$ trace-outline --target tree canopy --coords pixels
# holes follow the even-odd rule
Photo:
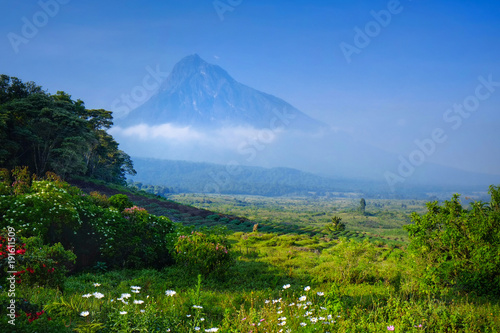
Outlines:
[[[113,125],[112,112],[102,109],[87,109],[81,100],[73,100],[69,94],[59,90],[56,94],[49,94],[33,82],[24,83],[17,78],[1,74],[0,79],[0,167],[11,169],[18,165],[27,166],[38,175],[42,175],[49,171],[57,172],[62,178],[73,175],[86,176],[104,180],[109,182],[124,183],[126,174],[135,174],[130,157],[118,148],[118,143],[105,131]]]
[[[410,238],[409,250],[414,254],[415,259],[424,271],[424,281],[429,285],[439,288],[446,286],[456,287],[467,292],[473,291],[480,294],[500,294],[500,187],[490,186],[491,201],[489,203],[479,202],[472,203],[470,208],[465,208],[461,205],[458,195],[454,195],[450,201],[446,201],[441,205],[434,201],[427,204],[428,212],[424,215],[412,214],[413,224],[405,226]]]

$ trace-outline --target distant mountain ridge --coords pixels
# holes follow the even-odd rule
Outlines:
[[[326,125],[308,116],[280,98],[259,91],[238,82],[219,66],[208,63],[195,54],[184,58],[176,64],[168,77],[163,83],[158,92],[142,105],[132,111],[125,117],[116,121],[118,126],[130,126],[142,123],[149,125],[156,125],[166,123],[182,126],[191,126],[201,128],[209,128],[231,126],[251,126],[257,128],[264,128],[283,127],[308,131],[318,130]]]
[[[128,179],[145,184],[158,185],[176,188],[182,192],[263,195],[271,196],[292,195],[303,195],[312,192],[345,192],[352,191],[358,184],[358,189],[363,187],[362,183],[354,184],[352,180],[334,179],[320,176],[290,168],[270,168],[239,166],[232,172],[227,172],[227,166],[209,163],[194,162],[145,158],[134,158],[134,166],[138,174]]]

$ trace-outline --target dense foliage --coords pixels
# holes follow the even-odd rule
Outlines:
[[[10,174],[6,169],[0,171],[3,176],[0,188],[2,192],[0,198],[0,227],[4,229],[10,227],[15,228],[18,237],[39,237],[44,244],[55,244],[59,242],[67,249],[71,249],[77,256],[76,269],[94,266],[98,261],[106,262],[108,267],[161,267],[171,261],[171,235],[175,231],[172,222],[166,217],[148,214],[146,210],[137,207],[121,209],[114,208],[105,196],[97,194],[87,195],[80,190],[60,180],[57,176],[49,174],[45,179],[32,179],[27,170],[18,168]],[[110,202],[122,205],[130,201],[125,195],[120,195]]]
[[[12,271],[9,266],[10,262],[7,255],[11,249],[16,254],[15,267],[17,272],[12,275],[16,277],[16,283],[22,283],[29,286],[41,286],[56,287],[62,289],[65,277],[69,267],[75,262],[76,256],[70,251],[64,249],[60,242],[53,245],[45,245],[39,237],[21,238],[9,237],[7,232],[4,236],[0,236],[0,247],[5,250],[0,257],[0,276],[6,277],[6,271]],[[11,238],[15,238],[14,244],[7,242]],[[11,227],[11,232],[16,230]]]
[[[428,212],[422,216],[415,214],[411,215],[414,224],[404,227],[408,230],[411,240],[410,249],[414,254],[419,265],[424,268],[424,282],[435,290],[448,286],[469,292],[500,295],[500,187],[491,186],[489,192],[491,196],[491,203],[474,202],[469,209],[464,208],[460,203],[458,195],[454,195],[450,201],[445,201],[443,206],[434,201],[427,204]]]
[[[60,91],[53,95],[43,91],[41,87],[32,82],[24,83],[17,78],[1,74],[0,79],[0,167],[11,169],[19,165],[26,166],[37,174],[42,175],[49,171],[57,172],[62,177],[78,175],[92,177],[110,182],[124,183],[126,174],[135,174],[130,157],[118,148],[118,143],[105,131],[112,126],[112,112],[101,109],[86,109],[83,101],[79,100],[75,101],[67,93]]]
[[[205,233],[194,231],[188,235],[180,235],[175,244],[175,256],[176,262],[183,266],[187,270],[193,272],[198,272],[206,276],[211,273],[219,276],[223,275],[231,265],[233,260],[229,252],[230,245],[224,235],[212,233]]]

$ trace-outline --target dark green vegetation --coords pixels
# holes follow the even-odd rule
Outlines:
[[[427,284],[438,286],[445,285],[455,287],[468,292],[472,291],[484,294],[500,294],[500,192],[498,187],[490,186],[491,199],[490,203],[478,202],[473,203],[470,209],[466,209],[461,205],[458,194],[441,206],[435,202],[427,203],[428,212],[422,216],[412,213],[413,224],[404,227],[409,233],[411,241],[409,249],[414,254],[417,261],[426,267],[424,277]]]
[[[5,75],[0,75],[0,166],[11,169],[17,166],[27,166],[38,175],[42,175],[49,171],[57,172],[61,177],[81,175],[111,182],[124,183],[126,174],[135,174],[130,157],[118,148],[118,143],[105,131],[112,126],[112,112],[101,109],[86,109],[83,101],[79,100],[75,101],[66,93],[60,90],[54,96],[44,91],[33,82],[24,83],[19,79]]]
[[[29,174],[25,168],[14,170],[11,175],[6,169],[0,169],[0,193],[2,197],[0,203],[0,224],[2,228],[14,227],[18,236],[39,237],[44,244],[53,244],[60,243],[67,249],[72,249],[77,258],[74,269],[78,271],[96,265],[98,261],[106,262],[109,268],[124,268],[161,267],[170,262],[171,258],[167,245],[169,241],[167,236],[173,233],[173,223],[167,218],[148,214],[144,209],[132,205],[127,196],[118,194],[109,198],[93,191],[88,195],[79,189],[61,181],[57,176],[49,174],[45,179],[37,179]]]

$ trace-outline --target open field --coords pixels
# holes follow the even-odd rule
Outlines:
[[[278,197],[274,198],[255,196],[188,194],[178,194],[169,196],[172,200],[199,208],[208,209],[224,214],[240,216],[259,224],[259,231],[286,233],[291,232],[315,234],[321,234],[324,228],[334,216],[340,217],[346,225],[345,237],[353,236],[358,234],[362,237],[373,237],[399,241],[407,241],[407,235],[402,226],[410,223],[409,215],[413,212],[421,213],[425,211],[425,200],[367,199],[365,214],[359,213],[360,199],[356,198],[335,197],[329,198],[294,198]]]
[[[440,280],[441,268],[419,254],[420,247],[412,248],[400,226],[407,224],[409,211],[425,213],[422,201],[368,200],[363,215],[359,199],[337,198],[320,199],[211,196],[184,195],[174,199],[191,204],[185,205],[116,185],[108,186],[100,182],[77,182],[85,192],[55,178],[15,184],[5,188],[0,201],[5,229],[1,245],[7,247],[6,232],[29,236],[17,239],[15,244],[18,269],[13,283],[7,284],[7,256],[3,253],[2,274],[0,332],[56,332],[179,332],[278,333],[305,332],[500,332],[500,310],[494,278],[463,280],[453,284]],[[335,215],[346,221],[347,230],[328,233],[323,229]],[[477,206],[485,213],[496,214],[499,192],[493,188],[491,208]],[[489,262],[476,257],[475,262],[493,272],[499,270]],[[13,299],[16,307],[9,318],[7,307]],[[55,242],[42,245],[42,237],[54,237]],[[460,263],[473,273],[468,259]],[[45,233],[36,233],[34,226],[45,227]],[[481,215],[463,211],[464,218]],[[64,238],[50,231],[59,227]],[[154,214],[170,216],[176,223]],[[460,278],[452,271],[443,271],[455,278]],[[97,251],[93,261],[88,252]],[[460,211],[458,202],[451,211]],[[59,241],[68,243],[65,250]],[[378,224],[366,225],[367,220]],[[473,246],[466,251],[477,251]],[[257,222],[258,230],[252,231]],[[76,258],[76,266],[70,262]]]

